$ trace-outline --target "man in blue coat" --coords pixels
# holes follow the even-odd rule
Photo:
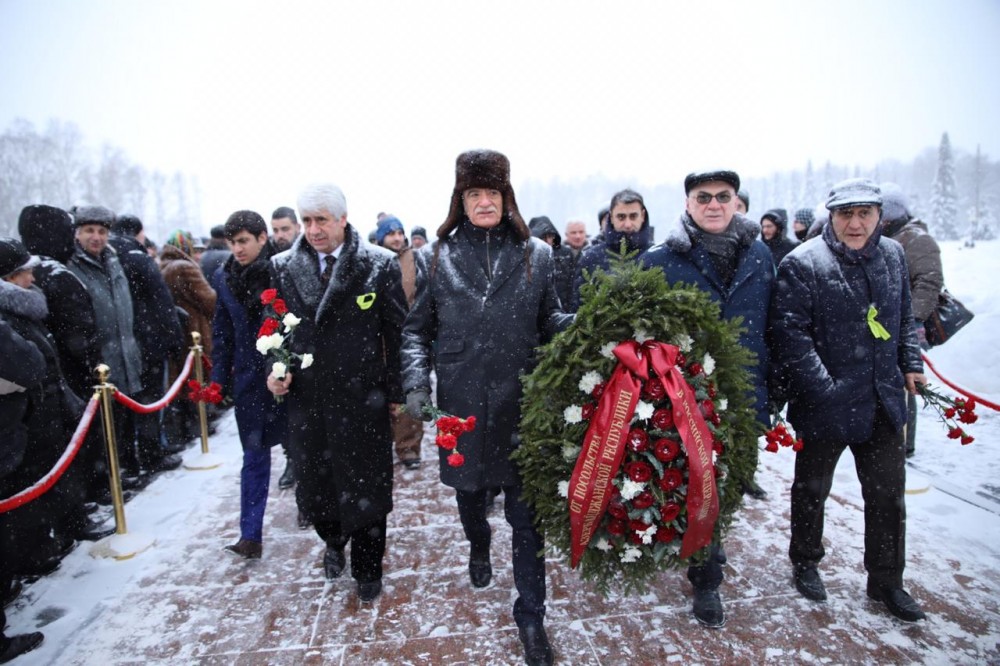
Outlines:
[[[685,179],[686,207],[677,226],[662,243],[652,248],[639,258],[641,266],[661,268],[669,283],[691,285],[708,294],[720,307],[722,316],[727,319],[743,317],[743,330],[740,335],[740,344],[757,355],[757,363],[748,369],[752,379],[757,417],[763,429],[770,425],[766,376],[768,356],[765,338],[768,307],[774,278],[771,254],[765,245],[756,239],[760,231],[759,225],[736,212],[737,193],[740,185],[739,175],[729,169],[690,173]],[[718,591],[723,579],[721,544],[714,544],[704,564],[689,567],[688,577],[695,589],[693,611],[699,622],[710,627],[722,627],[725,618]]]
[[[244,210],[233,213],[224,225],[224,234],[232,246],[232,254],[211,277],[211,283],[218,297],[212,331],[212,380],[222,386],[232,386],[236,419],[242,447],[240,537],[237,543],[227,546],[226,551],[248,559],[259,559],[262,553],[262,529],[270,475],[271,447],[283,442],[287,432],[285,406],[274,401],[266,385],[269,364],[256,348],[256,339],[263,317],[262,292],[270,286],[269,262],[272,252],[264,219],[253,211]]]
[[[824,509],[839,458],[847,446],[853,454],[865,504],[865,567],[868,573],[867,594],[905,622],[925,618],[922,608],[901,588],[905,557],[905,457],[902,431],[907,421],[906,392],[915,393],[917,384],[926,383],[913,321],[910,288],[904,252],[899,243],[882,237],[880,223],[882,198],[877,184],[863,179],[851,179],[834,185],[826,204],[832,215],[818,242],[804,243],[790,253],[780,265],[771,307],[769,340],[776,379],[788,394],[788,416],[805,446],[797,455],[792,493],[790,554],[797,590],[809,600],[824,601],[827,595],[816,567],[824,555],[823,541]]]

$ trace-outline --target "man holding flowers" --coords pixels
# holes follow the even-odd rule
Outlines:
[[[286,349],[291,360],[311,353],[313,364],[286,362],[269,373],[267,386],[276,397],[287,398],[289,426],[289,450],[297,475],[296,497],[298,506],[326,544],[323,569],[328,580],[339,577],[346,566],[345,546],[351,544],[351,570],[361,601],[372,602],[381,592],[382,564],[386,543],[386,517],[392,508],[392,437],[389,412],[390,404],[403,402],[399,371],[400,331],[407,307],[399,266],[393,252],[361,242],[355,229],[347,221],[346,201],[340,188],[328,182],[307,186],[298,197],[298,208],[303,230],[290,249],[272,258],[272,285],[288,313],[300,320],[288,336],[277,329],[267,346]]]

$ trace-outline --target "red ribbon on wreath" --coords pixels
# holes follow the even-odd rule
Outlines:
[[[620,468],[630,423],[640,396],[643,381],[660,382],[670,400],[674,422],[684,444],[689,464],[688,500],[688,526],[682,541],[680,557],[688,557],[710,543],[719,509],[712,454],[713,438],[701,414],[694,392],[676,365],[679,349],[675,346],[653,341],[640,344],[632,339],[619,344],[613,352],[619,362],[612,374],[591,419],[569,486],[569,504],[571,539],[571,566],[575,568],[599,525],[611,498],[611,485]],[[656,377],[650,376],[649,367],[655,371]]]

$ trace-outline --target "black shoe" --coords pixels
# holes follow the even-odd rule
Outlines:
[[[328,580],[332,580],[338,578],[343,572],[346,565],[346,559],[343,549],[339,550],[328,546],[325,551],[323,563],[325,576]]]
[[[484,588],[490,584],[492,576],[492,568],[489,559],[470,559],[469,564],[469,574],[472,585],[476,588]]]
[[[719,564],[726,564],[728,560],[727,554],[723,546],[719,544],[716,554],[716,559]]]
[[[2,597],[3,608],[9,607],[20,595],[23,589],[23,585],[20,580],[15,579],[11,583],[10,587]]]
[[[262,543],[240,538],[236,544],[226,546],[224,550],[245,559],[260,559],[262,554]]]
[[[57,557],[50,557],[43,559],[35,559],[19,564],[16,569],[16,573],[28,579],[36,579],[50,574],[59,569],[61,565],[61,560]]]
[[[285,469],[279,479],[278,484],[279,489],[289,489],[295,486],[296,480],[293,463],[289,460],[287,460]]]
[[[311,521],[306,515],[299,511],[297,515],[297,525],[300,530],[305,530],[309,529],[312,525]]]
[[[83,504],[82,508],[85,513],[89,515],[94,513],[98,511],[100,507],[97,502],[87,502]]]
[[[794,577],[795,585],[796,589],[807,599],[820,602],[827,600],[827,594],[823,583],[816,567],[804,567],[796,569]]]
[[[909,594],[900,587],[878,586],[870,582],[867,587],[867,595],[873,600],[883,602],[891,614],[903,621],[910,622],[926,619],[926,615],[922,610],[920,606]]]
[[[421,464],[421,460],[417,458],[418,459],[409,459],[402,461],[404,468],[408,470],[415,470],[420,468]]]
[[[720,596],[717,590],[705,590],[695,589],[694,593],[693,612],[698,622],[707,627],[714,628],[722,627],[725,623],[725,617]]]
[[[743,483],[742,489],[744,495],[748,495],[754,499],[759,500],[765,500],[769,494],[752,479]]]
[[[80,541],[97,541],[115,533],[117,527],[102,527],[102,525],[93,521],[87,521],[89,522],[73,532],[73,537]]]
[[[146,469],[147,473],[152,474],[174,470],[180,467],[183,461],[180,455],[176,454],[172,454],[168,455],[165,455],[155,462],[149,465]]]
[[[165,455],[179,454],[186,451],[190,442],[175,440],[176,441],[169,442],[162,448]]]
[[[554,659],[552,649],[543,626],[539,623],[535,624],[528,624],[524,626],[519,626],[519,637],[524,648],[525,663],[531,666],[552,666]]]
[[[98,505],[103,506],[109,506],[113,505],[110,490],[106,491],[95,500]],[[123,490],[123,502],[127,503],[133,499],[136,494],[134,490]]]
[[[31,633],[16,635],[8,637],[7,647],[0,652],[0,663],[5,663],[10,661],[23,654],[31,651],[38,647],[44,640],[44,635],[40,632],[35,632]]]
[[[138,474],[130,473],[125,472],[121,478],[121,485],[123,490],[129,490],[138,491],[147,487],[153,480],[152,475],[143,472]]]
[[[375,600],[380,595],[382,588],[382,584],[381,579],[377,579],[370,582],[358,582],[357,587],[358,596],[360,601],[365,603],[369,603]]]
[[[914,456],[915,454],[915,449],[907,449],[905,453],[905,458],[910,458]]]

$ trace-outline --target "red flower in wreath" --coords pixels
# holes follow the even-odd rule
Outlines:
[[[626,443],[628,448],[633,451],[639,453],[646,451],[649,448],[648,443],[648,434],[641,428],[636,427],[631,429],[628,433]]]
[[[653,505],[655,499],[652,493],[648,491],[643,491],[632,500],[633,507],[637,509],[646,509]]]
[[[665,431],[673,427],[674,423],[672,412],[669,408],[662,408],[654,411],[652,418],[652,421],[654,425],[658,430]]]
[[[627,519],[628,515],[627,509],[625,508],[620,499],[616,498],[610,501],[608,507],[607,513],[616,519],[623,520]]]
[[[624,467],[626,475],[633,481],[637,483],[648,482],[653,476],[653,467],[648,463],[640,461],[626,463]]]
[[[700,375],[703,371],[703,367],[700,363],[692,362],[687,368],[689,374],[693,377]]]
[[[660,462],[670,462],[676,458],[680,451],[680,445],[675,441],[665,438],[659,438],[654,445],[654,455]]]
[[[642,393],[645,398],[655,403],[661,401],[666,397],[666,393],[661,382],[657,381],[647,381],[644,385]]]
[[[677,538],[677,530],[672,527],[660,527],[655,534],[655,540],[662,543],[669,543],[673,541]]]
[[[680,515],[681,508],[679,504],[675,502],[668,502],[660,506],[661,519],[664,524],[669,523],[676,519]]]
[[[678,489],[683,483],[683,474],[679,469],[673,468],[664,469],[663,477],[658,482],[659,487],[663,490],[668,492]]]
[[[603,393],[606,387],[606,382],[601,382],[594,387],[591,392],[591,396],[595,402],[599,400]]]
[[[591,402],[586,404],[582,406],[581,411],[582,418],[589,421],[592,417],[595,412],[597,407],[595,403]]]
[[[619,537],[624,536],[627,527],[626,522],[621,519],[612,519],[607,526],[607,530],[612,536]]]

